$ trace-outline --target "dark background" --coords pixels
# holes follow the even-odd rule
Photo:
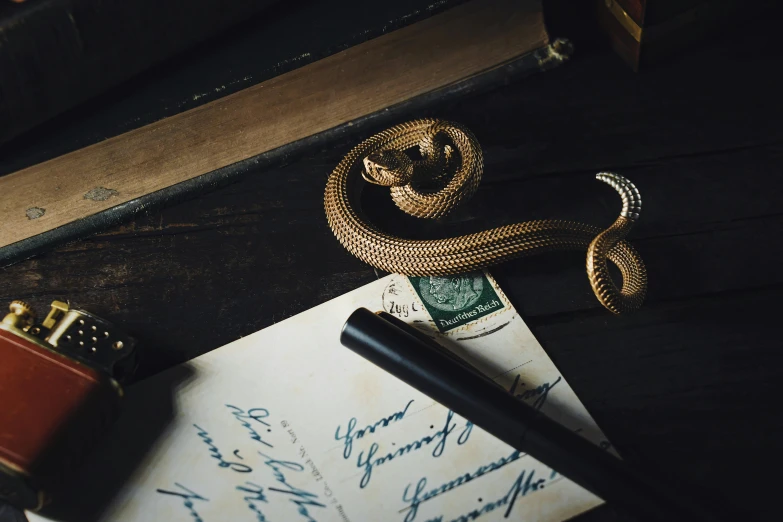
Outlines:
[[[781,430],[780,383],[783,367],[778,330],[783,267],[783,185],[782,64],[777,35],[778,13],[727,27],[711,40],[685,47],[676,55],[634,75],[591,28],[587,10],[549,6],[550,35],[571,37],[577,49],[570,63],[482,95],[434,106],[423,115],[455,120],[471,128],[484,148],[486,177],[475,199],[443,223],[425,224],[399,214],[381,189],[366,191],[364,202],[375,222],[386,231],[420,237],[446,236],[519,220],[560,217],[608,226],[621,206],[615,192],[592,178],[597,171],[613,170],[633,180],[644,200],[641,220],[630,236],[649,269],[649,297],[640,312],[617,318],[601,307],[590,290],[581,253],[552,254],[508,263],[491,270],[530,328],[625,460],[703,495],[713,494],[763,520],[779,520]],[[325,221],[322,198],[327,176],[345,153],[370,131],[250,174],[237,183],[168,208],[150,211],[123,225],[1,270],[0,301],[25,298],[43,310],[52,299],[66,298],[133,331],[142,341],[140,379],[282,320],[382,276],[347,253],[334,238]],[[226,94],[213,90],[234,80],[237,90],[274,29],[253,20],[0,148],[3,173],[119,133],[194,105],[194,95],[209,92],[199,103]],[[624,519],[605,505],[579,518],[587,522]],[[281,61],[309,52],[289,35],[290,48],[275,47]],[[348,41],[361,31],[344,31],[331,37]],[[281,16],[299,16],[281,7]],[[334,25],[348,22],[334,14]]]

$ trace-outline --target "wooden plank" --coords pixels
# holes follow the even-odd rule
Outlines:
[[[139,375],[149,375],[322,303],[375,279],[374,270],[348,253],[334,238],[323,215],[323,182],[329,170],[353,144],[354,138],[347,138],[329,151],[318,151],[267,176],[253,176],[201,198],[135,218],[132,222],[2,270],[0,303],[23,298],[44,310],[52,299],[68,299],[126,326],[150,343]],[[783,215],[770,213],[770,205],[758,187],[770,188],[781,158],[759,154],[754,162],[749,161],[749,152],[742,150],[710,157],[697,156],[654,167],[634,169],[629,175],[641,185],[645,203],[641,224],[632,232],[632,241],[641,253],[650,273],[650,294],[641,311],[628,318],[615,318],[600,306],[589,286],[584,267],[584,252],[555,253],[513,261],[491,269],[522,315],[533,324],[565,324],[585,317],[601,325],[627,324],[637,316],[677,321],[678,316],[659,317],[660,306],[772,285],[783,286],[783,245],[771,239],[783,235]],[[469,220],[434,224],[428,228],[429,237],[537,217],[565,217],[598,224],[612,222],[620,205],[612,191],[592,179],[592,171],[583,175],[553,174],[524,182],[482,186],[464,211]],[[401,230],[409,222],[390,200],[387,189],[366,190],[365,207],[391,206],[391,213],[379,213],[375,222],[382,230],[413,236],[413,225]],[[485,140],[487,157],[505,156],[514,166],[524,162],[528,149],[524,142],[511,149]],[[705,197],[690,205],[680,205],[678,200],[696,192],[697,186]],[[493,119],[471,126],[480,137],[495,123]],[[521,96],[525,94],[513,87],[494,93],[498,96]],[[461,122],[465,110],[454,109],[445,115]],[[743,167],[749,168],[744,178],[733,175]],[[485,104],[486,96],[473,102]]]
[[[160,190],[311,136],[494,68],[548,44],[538,0],[474,0],[422,21],[208,104],[49,161],[0,178],[0,193],[4,194],[0,209],[0,248],[9,245]]]

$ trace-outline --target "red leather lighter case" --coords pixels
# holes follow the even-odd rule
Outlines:
[[[107,321],[81,310],[71,309],[67,303],[55,301],[47,318],[41,323],[36,323],[32,309],[24,302],[14,301],[0,325],[0,499],[23,509],[38,510],[50,501],[49,489],[75,469],[116,416],[122,395],[121,381],[129,376],[135,368],[135,340]]]

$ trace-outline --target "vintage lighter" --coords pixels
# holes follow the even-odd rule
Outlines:
[[[72,308],[66,303],[54,300],[47,318],[38,324],[32,307],[21,301],[14,301],[0,325],[0,499],[23,509],[38,510],[49,501],[51,488],[73,471],[115,418],[123,392],[120,384],[135,371],[135,340],[119,330],[111,323],[82,310]]]

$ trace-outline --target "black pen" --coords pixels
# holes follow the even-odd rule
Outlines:
[[[385,312],[375,314],[363,307],[352,313],[343,327],[340,340],[343,345],[518,450],[531,456],[616,507],[643,520],[658,521],[717,521],[725,519],[676,492],[668,490],[661,482],[635,471],[624,462],[542,414],[536,409],[519,400],[474,368],[414,328]]]

